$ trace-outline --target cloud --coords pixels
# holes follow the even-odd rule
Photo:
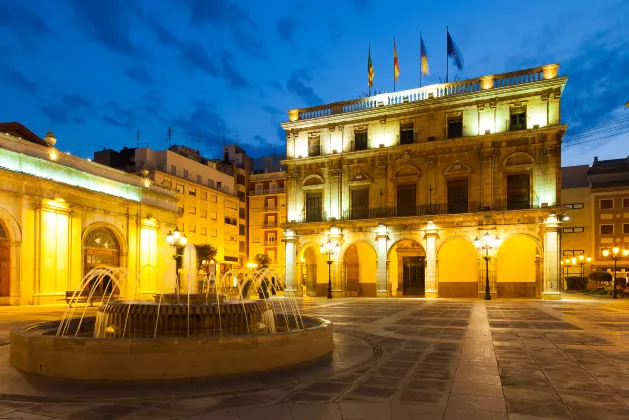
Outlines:
[[[21,7],[16,7],[17,2],[0,1],[0,27],[5,27],[24,48],[29,50],[41,44],[43,38],[53,35],[53,31],[43,18],[31,11],[34,7],[23,8]]]
[[[0,74],[5,81],[9,83],[6,84],[16,86],[20,88],[32,96],[35,96],[39,87],[39,84],[25,77],[20,73],[12,69],[4,68],[0,68]]]
[[[248,87],[249,85],[248,81],[240,74],[233,64],[233,57],[230,53],[225,50],[223,50],[221,57],[222,73],[223,77],[228,81],[231,86],[236,87]]]
[[[115,127],[130,129],[137,125],[137,120],[134,114],[131,110],[123,108],[119,103],[112,101],[105,104],[103,108],[107,110],[105,115],[101,116],[101,120]]]
[[[144,67],[140,66],[137,66],[132,68],[125,71],[124,73],[129,79],[138,83],[142,85],[153,85],[157,82],[152,76],[147,73]]]
[[[291,45],[294,45],[294,40],[293,42],[295,27],[295,22],[292,18],[285,16],[279,20],[277,24],[276,29],[281,39]]]
[[[166,111],[163,105],[164,101],[157,90],[153,89],[148,91],[141,96],[144,102],[144,110],[149,114],[154,117],[157,121],[163,124],[167,124],[166,117],[165,118]]]
[[[199,100],[194,103],[194,109],[186,115],[177,117],[173,123],[174,127],[180,128],[187,133],[209,137],[215,137],[218,145],[221,137],[235,132],[230,128],[222,117],[217,111],[214,105],[203,100]]]
[[[238,45],[242,51],[255,58],[263,60],[267,58],[263,45],[253,37],[249,35],[244,32],[236,31],[232,31],[232,37]]]
[[[44,114],[49,118],[52,124],[65,124],[69,122],[84,124],[85,122],[84,118],[77,115],[77,112],[89,112],[93,108],[90,102],[82,96],[77,94],[64,95],[59,96],[59,102],[45,105],[41,109]]]
[[[323,99],[315,93],[313,88],[307,84],[312,80],[310,76],[304,69],[300,69],[292,72],[292,73],[286,85],[288,91],[303,99],[309,106],[319,105],[324,103]]]
[[[122,0],[94,1],[76,0],[72,0],[72,7],[79,23],[82,26],[87,30],[89,35],[95,40],[113,51],[132,57],[137,57],[141,54],[130,38],[130,28],[134,27],[135,15],[142,13],[138,8],[139,3]]]
[[[263,105],[261,108],[266,112],[272,115],[280,115],[284,114],[284,111],[280,110],[280,109],[270,105]]]

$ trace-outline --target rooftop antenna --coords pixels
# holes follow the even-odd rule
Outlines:
[[[172,134],[172,128],[169,127],[168,130],[168,144],[169,150],[171,146]]]
[[[140,142],[139,144],[140,140],[140,130],[138,129],[136,136],[136,147],[139,148]]]

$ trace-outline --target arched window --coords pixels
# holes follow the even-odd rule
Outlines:
[[[119,267],[119,244],[114,235],[109,229],[99,228],[89,232],[85,240],[85,263],[84,272],[85,274],[95,267],[102,266]]]

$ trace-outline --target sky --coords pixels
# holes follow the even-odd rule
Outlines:
[[[139,144],[156,149],[168,147],[167,130],[172,128],[172,142],[196,148],[209,157],[219,156],[221,145],[237,142],[254,156],[285,152],[285,135],[279,124],[287,119],[287,110],[354,98],[367,94],[367,54],[369,43],[375,72],[374,89],[388,91],[393,90],[392,45],[395,36],[400,70],[396,91],[419,87],[419,42],[420,30],[428,52],[431,75],[423,77],[423,84],[439,83],[446,73],[446,25],[465,60],[462,71],[450,66],[450,77],[470,78],[560,62],[559,75],[570,77],[562,98],[562,122],[570,127],[564,139],[562,165],[591,164],[594,156],[605,159],[629,156],[629,111],[623,106],[629,99],[629,1],[590,0],[505,2],[497,1],[338,0],[334,1],[128,0],[0,0],[0,121],[19,121],[40,136],[52,129],[60,149],[86,158],[105,147],[115,149]]]

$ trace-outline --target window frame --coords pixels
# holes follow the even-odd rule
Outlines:
[[[352,148],[353,151],[357,151],[368,150],[369,148],[369,144],[368,131],[366,130],[360,130],[358,131],[354,131],[353,147]],[[364,147],[358,148],[357,145],[358,144],[357,139],[357,135],[363,136],[364,135]],[[362,141],[362,137],[361,140],[361,145],[363,144]]]
[[[584,227],[565,227],[562,229],[562,233],[567,233],[565,234],[574,233],[584,233]]]
[[[614,200],[614,198],[608,198],[604,199],[599,199],[599,209],[602,210],[613,210],[615,205]],[[604,209],[602,205],[604,201],[607,202],[607,201],[611,201],[611,207],[605,208]]]
[[[512,108],[509,114],[510,118],[509,119],[509,131],[519,131],[527,129],[527,111],[525,107],[521,108]],[[523,115],[523,119],[524,119],[523,123],[513,125],[513,116]]]
[[[599,234],[602,235],[613,235],[615,230],[614,228],[614,224],[599,224]],[[603,233],[602,230],[603,227],[608,227],[606,226],[611,226],[612,230],[611,233]]]
[[[460,115],[458,116],[454,116],[446,117],[446,139],[452,139],[463,138],[463,117],[464,116]],[[460,123],[460,135],[458,136],[452,136],[451,133],[451,124],[458,123],[456,122]]]
[[[625,200],[626,200],[628,204],[629,204],[629,198],[625,197],[623,197],[622,200],[622,208],[629,208],[629,205],[628,205],[625,205]]]
[[[584,209],[584,203],[566,203],[565,205],[564,203],[564,208],[573,209]]]

